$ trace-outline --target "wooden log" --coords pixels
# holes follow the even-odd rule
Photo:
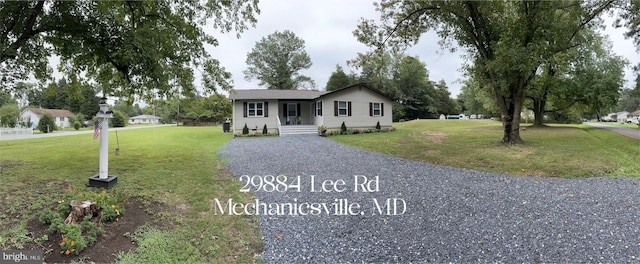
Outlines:
[[[95,201],[85,200],[87,201],[80,201],[74,200],[70,202],[70,212],[64,222],[66,224],[76,224],[82,221],[85,216],[89,215],[93,218],[94,216],[98,215],[98,208]]]

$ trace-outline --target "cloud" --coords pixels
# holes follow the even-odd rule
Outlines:
[[[291,30],[299,37],[305,40],[306,50],[312,59],[313,67],[301,73],[314,79],[318,88],[323,89],[336,64],[341,65],[347,72],[346,61],[356,57],[358,52],[366,52],[368,48],[356,40],[352,33],[361,17],[375,19],[380,18],[371,1],[357,0],[296,1],[290,0],[261,0],[259,6],[261,10],[256,27],[248,30],[242,34],[240,40],[228,35],[219,38],[220,46],[210,50],[213,56],[219,60],[232,73],[236,88],[241,89],[258,88],[258,80],[245,81],[242,71],[246,68],[245,61],[246,55],[260,39],[276,31]],[[417,45],[407,51],[408,55],[417,56],[426,64],[433,81],[445,80],[453,97],[458,95],[464,78],[461,68],[464,61],[461,57],[464,53],[461,49],[453,54],[438,45],[439,38],[432,32],[424,35]],[[605,31],[613,42],[613,51],[629,60],[634,65],[639,63],[640,59],[631,41],[623,37],[624,28],[616,29],[609,25]],[[627,88],[635,77],[629,67],[626,71]],[[604,24],[610,25],[613,23],[613,19],[607,19]]]

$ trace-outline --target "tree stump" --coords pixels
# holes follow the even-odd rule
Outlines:
[[[94,216],[98,215],[99,211],[95,201],[85,200],[87,201],[80,201],[74,200],[70,202],[71,209],[68,216],[63,223],[68,224],[76,224],[82,221],[85,216],[89,215],[93,218]]]

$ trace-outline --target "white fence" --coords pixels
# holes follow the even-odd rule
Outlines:
[[[32,135],[33,133],[33,129],[29,128],[12,128],[0,127],[0,136],[20,135]]]

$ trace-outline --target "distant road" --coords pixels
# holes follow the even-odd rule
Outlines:
[[[48,133],[28,135],[0,135],[0,141],[9,140],[15,140],[28,139],[41,138],[52,137],[65,136],[85,134],[92,134],[95,132],[92,130],[74,131],[68,130],[70,131],[57,131],[53,133]],[[177,126],[174,124],[167,124],[163,125],[139,126],[135,126],[120,128],[109,128],[109,132],[112,132],[116,130],[126,130],[139,129],[152,128],[172,126]]]
[[[584,123],[593,127],[599,128],[607,130],[623,135],[637,139],[640,139],[640,129],[631,128],[614,126],[604,124],[600,123],[588,122]]]

